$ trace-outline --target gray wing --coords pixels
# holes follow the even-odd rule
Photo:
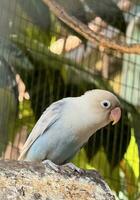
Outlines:
[[[36,139],[50,128],[61,116],[61,115],[65,102],[66,99],[62,99],[62,100],[56,102],[50,105],[44,112],[32,130],[27,140],[24,145],[21,153],[18,159],[19,160],[23,160],[27,152],[32,145],[36,140]]]

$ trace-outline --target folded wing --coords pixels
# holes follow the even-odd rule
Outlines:
[[[63,99],[61,100],[56,102],[50,105],[44,112],[32,130],[27,140],[24,145],[21,153],[18,159],[19,160],[23,160],[26,155],[26,154],[32,145],[37,139],[40,136],[50,128],[61,116],[62,111],[65,103],[65,100]]]

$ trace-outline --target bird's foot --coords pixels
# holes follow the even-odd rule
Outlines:
[[[78,172],[80,174],[84,174],[84,170],[80,168],[79,168],[72,163],[69,163],[62,165],[70,168],[74,171]]]
[[[56,172],[60,171],[59,170],[58,166],[50,160],[44,160],[42,163],[46,166],[55,171]]]
[[[59,172],[60,168],[60,166],[58,165],[57,165],[50,160],[44,160],[42,163],[46,166],[55,171],[55,172]],[[79,168],[72,163],[68,163],[63,165],[62,166],[67,167],[73,170],[74,171],[78,172],[80,174],[84,174],[84,170]]]

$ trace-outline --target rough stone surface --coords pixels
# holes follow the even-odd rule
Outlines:
[[[115,199],[111,192],[110,188],[107,185],[96,171],[92,170],[84,171],[81,175],[77,172],[68,167],[64,166],[58,166],[58,170],[57,172],[49,168],[49,166],[45,167],[43,164],[37,163],[22,162],[12,161],[0,161],[0,200],[64,200],[95,200],[113,200]]]

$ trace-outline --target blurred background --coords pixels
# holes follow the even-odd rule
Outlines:
[[[115,93],[120,99],[123,109],[123,115],[120,122],[115,126],[107,126],[89,139],[88,143],[75,157],[73,161],[76,165],[86,169],[97,169],[107,182],[116,196],[116,199],[125,200],[140,200],[140,96],[140,55],[122,53],[104,48],[96,43],[91,43],[83,38],[55,17],[43,2],[38,0],[0,0],[0,155],[1,159],[17,159],[21,149],[32,128],[42,113],[52,102],[68,96],[79,96],[89,89],[100,88],[106,89]],[[123,44],[126,42],[129,44],[140,43],[140,0],[82,0],[56,0],[57,3],[64,7],[68,14],[74,16],[84,23],[97,34],[105,37],[112,41]]]

